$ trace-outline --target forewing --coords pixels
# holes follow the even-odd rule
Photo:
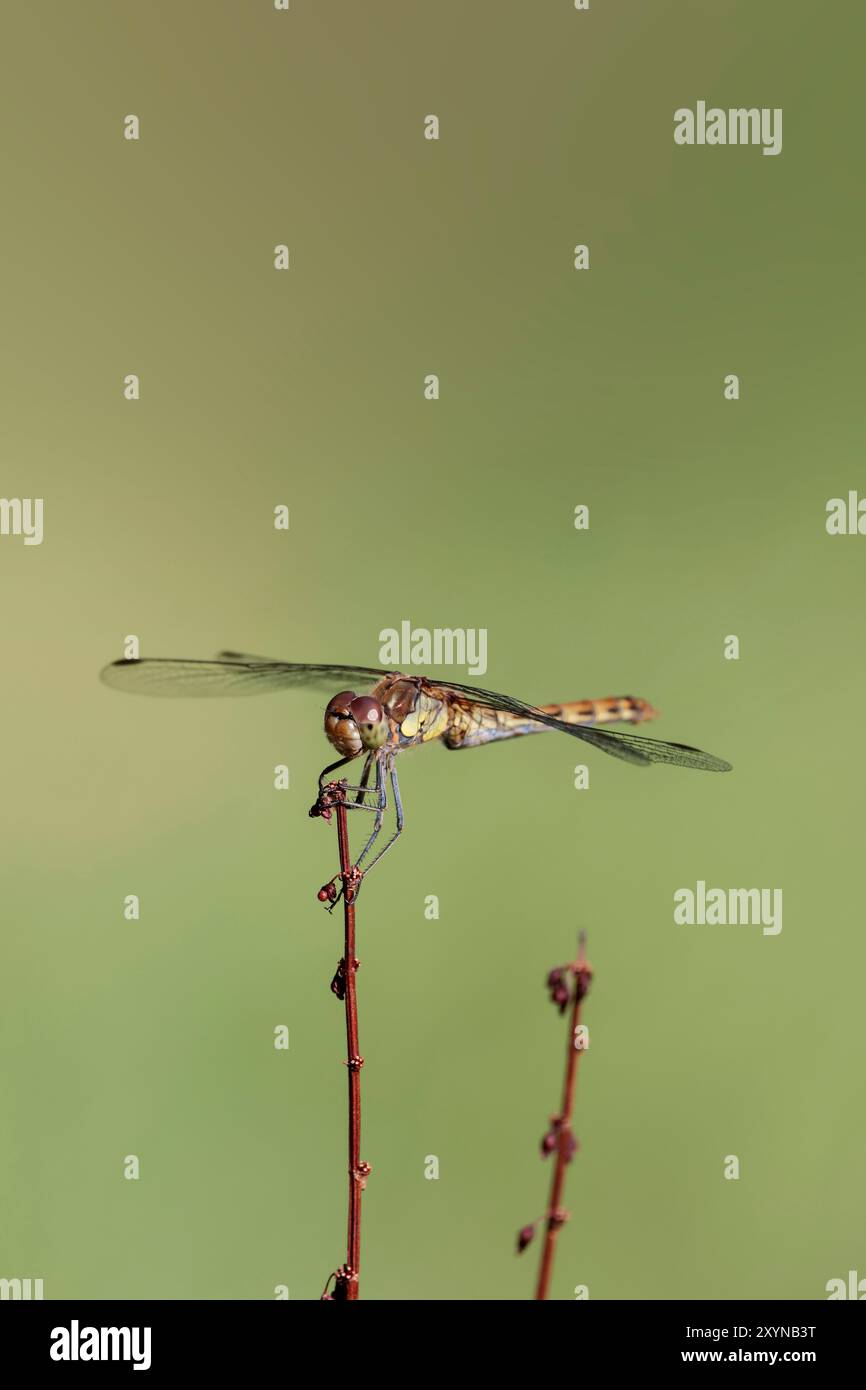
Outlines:
[[[100,674],[104,683],[125,692],[169,697],[237,696],[300,688],[318,688],[331,693],[342,687],[369,686],[378,682],[386,672],[373,668],[325,664],[290,663],[239,654],[221,653],[219,658],[211,660],[144,658],[137,660],[119,660],[105,667]]]
[[[452,682],[425,680],[425,687],[433,694],[438,690],[455,692],[472,703],[493,710],[503,710],[581,739],[604,752],[636,765],[663,763],[700,770],[717,771],[731,771],[731,763],[687,745],[667,742],[627,732],[604,729],[594,726],[569,724],[515,698],[486,690]]]

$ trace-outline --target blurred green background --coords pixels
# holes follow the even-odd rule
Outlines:
[[[4,651],[0,1276],[44,1277],[46,1297],[193,1298],[315,1298],[345,1252],[345,1045],[342,1011],[328,991],[342,936],[314,895],[337,867],[334,830],[307,818],[316,776],[329,757],[316,693],[208,703],[130,700],[100,686],[96,673],[136,633],[145,655],[206,656],[227,645],[290,659],[375,664],[384,626],[487,627],[487,685],[537,702],[633,692],[663,710],[652,734],[696,744],[735,762],[727,778],[657,767],[645,773],[588,751],[590,790],[572,786],[583,747],[553,734],[457,756],[426,749],[401,760],[407,832],[367,886],[358,911],[365,1159],[374,1167],[364,1206],[363,1298],[522,1299],[532,1296],[537,1250],[513,1256],[516,1229],[544,1210],[549,1174],[536,1149],[560,1090],[566,1032],[542,986],[586,926],[595,975],[576,1113],[583,1152],[570,1170],[553,1297],[587,1283],[592,1298],[823,1298],[826,1280],[865,1270],[862,904],[863,540],[825,534],[825,501],[862,483],[863,186],[853,163],[862,124],[862,14],[796,0],[636,3],[411,2],[296,0],[281,14],[267,0],[60,4],[3,11],[3,495],[45,497],[44,545],[0,539]],[[697,103],[784,108],[784,152],[674,147],[673,110]],[[701,879],[714,886],[782,888],[784,928],[674,926],[673,891]],[[292,269],[274,272],[273,246],[288,243]],[[128,372],[141,374],[141,401],[122,398]],[[274,764],[290,765],[290,791],[273,790]],[[141,117],[140,142],[121,138],[127,113]],[[571,268],[577,242],[590,245],[590,271]],[[271,526],[277,503],[292,509],[288,534]],[[123,920],[128,893],[141,895],[141,921]],[[741,660],[723,660],[725,635],[740,636]],[[722,399],[729,372],[740,374],[741,400]],[[590,505],[590,531],[573,529],[576,504]],[[429,372],[441,375],[441,400],[423,399]],[[290,1051],[273,1050],[275,1025],[290,1027]],[[139,1155],[141,1180],[124,1180],[123,1158]],[[438,144],[422,138],[429,113],[442,122]],[[740,1181],[722,1177],[727,1154],[740,1157]],[[426,895],[440,896],[440,920],[424,919]]]

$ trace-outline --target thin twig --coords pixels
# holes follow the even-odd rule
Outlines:
[[[360,1072],[365,1060],[360,1056],[356,980],[359,962],[355,954],[355,903],[361,874],[351,863],[347,821],[345,782],[326,786],[320,813],[329,818],[329,809],[335,810],[340,862],[341,893],[344,909],[344,953],[331,984],[331,990],[345,1005],[348,1088],[348,1213],[346,1262],[333,1276],[335,1283],[333,1296],[326,1291],[322,1297],[337,1300],[358,1300],[359,1294],[361,1236],[361,1199],[371,1168],[360,1159],[361,1121],[361,1095]],[[338,897],[332,881],[319,892],[320,901],[330,901],[333,908]]]
[[[535,1296],[535,1300],[547,1300],[558,1234],[570,1215],[562,1206],[566,1170],[579,1146],[572,1127],[579,1054],[584,1050],[583,1034],[579,1033],[582,1001],[588,992],[593,972],[586,958],[586,933],[582,930],[579,935],[577,960],[569,965],[557,968],[549,973],[547,983],[552,999],[563,1013],[571,1003],[571,1014],[565,1072],[560,1112],[551,1117],[551,1127],[542,1141],[542,1153],[545,1157],[555,1152],[556,1157],[545,1218],[545,1232]],[[535,1235],[535,1222],[520,1231],[517,1250],[522,1251]],[[570,985],[566,983],[569,974],[572,978]]]

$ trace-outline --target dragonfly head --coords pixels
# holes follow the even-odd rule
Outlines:
[[[382,747],[388,738],[388,722],[383,708],[379,701],[369,696],[359,696],[350,691],[343,691],[331,698],[325,711],[324,730],[329,741],[343,757],[355,757],[364,750],[373,751]]]

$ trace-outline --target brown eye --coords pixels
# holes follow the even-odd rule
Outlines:
[[[345,691],[339,693],[332,697],[328,704],[326,711],[326,716],[333,715],[348,716],[352,703],[357,698],[354,691]]]
[[[375,725],[383,721],[384,713],[381,704],[371,696],[357,696],[352,699],[349,708],[352,716],[358,725]]]
[[[370,696],[358,696],[353,699],[350,706],[350,718],[354,721],[354,725],[363,747],[371,752],[381,749],[387,742],[389,735],[389,726],[382,706],[379,701]]]

